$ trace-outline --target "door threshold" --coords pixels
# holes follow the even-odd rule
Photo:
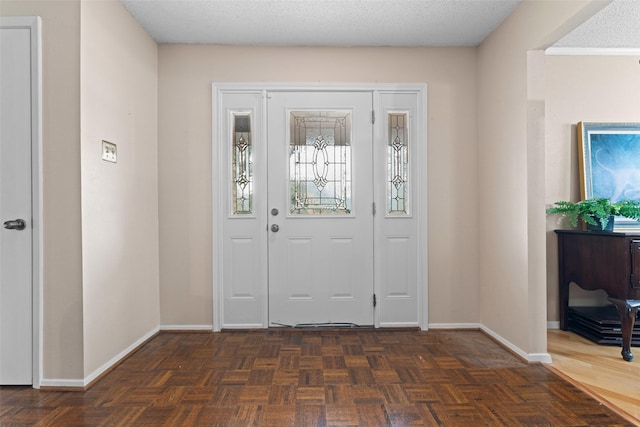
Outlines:
[[[286,324],[274,322],[271,322],[270,329],[277,329],[281,328],[294,329],[313,329],[324,328],[328,329],[341,328],[353,329],[357,328],[359,329],[363,328],[374,329],[374,325],[359,325],[354,323],[338,322],[305,323],[300,323],[293,325]]]
[[[348,329],[368,330],[387,331],[420,331],[420,328],[412,326],[406,327],[388,327],[378,328],[373,325],[359,325],[351,323],[309,323],[290,325],[280,323],[272,322],[267,329],[272,331],[285,330],[325,330]]]

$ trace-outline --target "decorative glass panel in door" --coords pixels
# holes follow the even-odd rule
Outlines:
[[[388,132],[387,179],[388,186],[387,213],[393,215],[404,215],[409,212],[408,197],[409,157],[409,144],[407,119],[409,114],[403,112],[401,113],[388,113]]]
[[[252,150],[251,121],[251,117],[249,113],[233,113],[232,151],[232,198],[233,214],[238,215],[245,215],[253,213],[253,185]]]
[[[291,111],[289,120],[290,126],[289,159],[290,213],[295,214],[310,214],[314,215],[335,214],[350,214],[351,210],[351,113],[347,111]]]

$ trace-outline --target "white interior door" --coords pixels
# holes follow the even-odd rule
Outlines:
[[[267,104],[268,190],[268,275],[269,321],[271,325],[340,324],[374,325],[373,292],[373,157],[372,92],[269,92]]]
[[[0,34],[0,219],[3,226],[0,230],[0,385],[32,384],[32,263],[31,148],[31,30],[27,28],[1,28]]]

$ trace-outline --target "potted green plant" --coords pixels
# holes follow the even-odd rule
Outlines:
[[[640,202],[632,200],[624,200],[613,203],[608,198],[593,198],[575,202],[563,201],[555,202],[555,206],[551,207],[545,211],[549,214],[559,214],[568,218],[573,227],[577,227],[579,218],[583,221],[588,229],[596,230],[599,228],[606,231],[612,231],[615,216],[621,216],[640,221]]]

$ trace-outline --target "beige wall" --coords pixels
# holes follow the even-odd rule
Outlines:
[[[525,0],[516,10],[479,48],[478,75],[479,94],[478,103],[480,225],[479,232],[481,315],[482,324],[529,354],[546,353],[546,248],[544,210],[544,122],[545,103],[540,84],[544,85],[540,55],[534,51],[545,47],[578,25],[607,2],[570,1],[542,1]]]
[[[212,325],[212,248],[211,83],[215,81],[256,82],[388,82],[428,84],[428,156],[429,296],[429,323],[473,323],[479,321],[478,297],[477,213],[476,85],[476,48],[311,48],[289,47],[240,47],[201,45],[161,45],[159,49],[159,128],[161,325]]]
[[[11,1],[1,0],[0,13],[4,16],[33,16],[38,15],[42,17],[43,121],[43,225],[44,235],[43,332],[43,378],[79,379],[83,377],[83,355],[81,211],[80,171],[80,0],[58,1]]]
[[[82,2],[81,19],[81,110],[82,220],[84,339],[84,377],[88,376],[144,336],[157,329],[159,323],[157,137],[157,44],[117,1]],[[117,144],[117,163],[102,161],[102,139]]]
[[[581,121],[604,122],[640,122],[640,85],[638,56],[547,56],[546,61],[547,117],[546,160],[545,168],[547,180],[545,202],[550,205],[559,200],[579,200],[580,195],[579,186],[578,152],[576,124]],[[551,321],[559,321],[557,242],[554,229],[568,227],[558,216],[548,216],[547,222],[547,318]],[[589,293],[572,288],[572,298],[581,298],[588,304]]]
[[[157,189],[157,46],[117,1],[86,2],[77,0],[53,1],[14,1],[0,0],[1,16],[40,16],[42,20],[43,92],[43,194],[44,236],[43,331],[43,385],[78,385],[90,374],[159,325]],[[117,165],[109,167],[100,160],[100,142],[103,138],[117,142],[121,157]]]

